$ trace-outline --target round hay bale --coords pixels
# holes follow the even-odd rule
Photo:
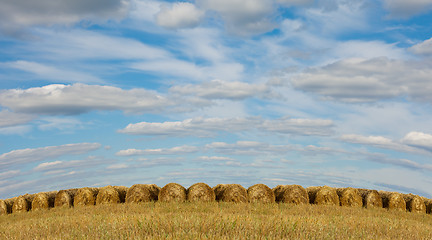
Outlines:
[[[187,189],[186,194],[187,192],[187,200],[191,202],[199,201],[204,202],[208,202],[215,201],[216,199],[215,193],[212,188],[208,185],[204,183],[195,183]]]
[[[255,184],[247,189],[248,198],[249,202],[253,202],[270,203],[274,203],[275,201],[275,195],[271,188],[263,184]]]
[[[86,187],[78,189],[74,197],[74,206],[88,206],[95,205],[99,190],[98,188],[93,188]]]
[[[244,202],[244,203],[248,202],[248,194],[246,189],[240,185],[238,184],[229,184],[225,190],[223,192],[222,196],[221,201],[228,202]]]
[[[12,208],[14,201],[16,198],[16,197],[14,198],[7,199],[3,200],[0,200],[0,216],[2,215],[6,215],[12,213]]]
[[[423,199],[419,196],[412,194],[404,194],[403,196],[406,203],[406,209],[410,211],[411,212],[422,213],[426,213],[426,206]]]
[[[186,201],[187,196],[186,189],[182,186],[180,184],[174,183],[170,183],[168,184],[167,184],[159,191],[158,200],[162,202],[174,202],[172,201],[178,202],[182,202]]]
[[[33,194],[24,194],[26,195],[22,195],[16,198],[13,204],[12,209],[12,213],[25,212],[29,211],[31,208],[31,204],[33,200],[34,196]]]
[[[53,191],[49,192],[44,192],[35,194],[31,205],[32,207],[32,211],[46,209],[53,208],[55,203],[55,199],[57,192],[58,191]]]
[[[72,207],[74,204],[74,197],[78,189],[67,189],[65,190],[61,190],[56,194],[54,204],[55,207]]]
[[[357,189],[348,187],[350,188],[339,188],[337,189],[337,193],[339,197],[340,203],[341,206],[352,207],[362,207],[363,205],[363,201],[361,196]]]
[[[215,194],[216,198],[217,201],[221,201],[223,194],[224,191],[228,188],[229,184],[220,184],[216,185],[216,186],[212,188]]]
[[[405,211],[406,209],[406,203],[402,194],[395,192],[379,191],[379,193],[383,201],[383,207],[389,209],[393,209]]]
[[[363,203],[363,207],[368,208],[375,208],[373,207],[379,208],[383,208],[383,204],[382,199],[380,195],[377,190],[359,189],[358,190],[362,198]]]
[[[339,198],[339,197],[335,189],[328,186],[324,186],[322,187],[308,187],[307,189],[310,201],[310,203],[321,205],[340,205]]]
[[[97,205],[102,204],[114,204],[121,203],[122,201],[122,195],[123,193],[118,191],[118,188],[117,188],[110,185],[105,187],[100,188],[98,194],[97,193],[96,203]]]
[[[309,196],[307,191],[302,186],[298,185],[278,185],[272,190],[275,194],[275,198],[276,202],[290,203],[297,204],[305,204],[309,203]]]
[[[122,186],[114,186],[114,187],[117,191],[119,194],[120,199],[120,203],[125,203],[126,196],[128,189],[128,187]]]
[[[135,184],[128,189],[126,196],[126,203],[135,203],[144,202],[157,201],[158,197],[159,189],[156,185],[152,184]]]

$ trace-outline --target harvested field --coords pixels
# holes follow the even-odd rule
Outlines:
[[[324,187],[308,187],[306,190],[308,191],[309,199],[311,204],[326,205],[340,205],[339,198],[338,193],[337,195],[336,189],[326,186],[322,186]]]
[[[50,192],[45,192],[34,194],[34,197],[31,205],[32,207],[32,211],[45,209],[49,209],[54,207],[56,194],[57,194],[57,191],[52,191]]]
[[[129,188],[126,194],[126,198],[125,202],[128,203],[135,203],[144,202],[157,201],[158,199],[159,189],[160,188],[153,184],[135,184]]]
[[[383,207],[392,210],[398,210],[405,211],[406,209],[406,203],[402,194],[395,192],[379,191],[379,193],[383,201]]]
[[[25,212],[29,211],[31,208],[31,204],[33,200],[34,196],[34,194],[26,194],[16,198],[13,204],[12,209],[12,213]]]
[[[180,184],[174,183],[170,183],[166,185],[160,190],[158,197],[158,200],[162,202],[182,202],[186,201],[187,197],[186,189],[182,186]]]
[[[368,208],[372,208],[374,207],[379,208],[383,208],[383,204],[382,199],[378,191],[377,190],[359,189],[358,190],[362,198],[363,203],[363,207]]]
[[[11,199],[0,200],[0,215],[6,215],[12,213],[12,208],[14,201],[17,198],[9,198]]]
[[[97,195],[96,202],[97,205],[102,204],[111,204],[122,203],[125,201],[125,197],[127,189],[126,187],[114,187],[110,185],[110,186],[103,187],[99,189],[99,191]]]
[[[309,202],[309,197],[307,191],[302,186],[298,185],[279,185],[272,189],[275,194],[275,198],[276,202],[288,203],[299,204],[308,204]]]
[[[362,207],[363,205],[363,201],[358,190],[354,188],[338,188],[337,191],[337,193],[339,197],[340,204],[341,206],[352,207]]]
[[[74,197],[78,189],[68,189],[64,190],[61,190],[56,194],[55,199],[54,206],[57,207],[73,207],[74,203],[73,204],[74,198]]]
[[[74,197],[74,206],[88,206],[95,205],[96,203],[97,196],[99,192],[99,190],[98,188],[94,188],[84,187],[86,188],[82,188],[78,189]]]
[[[406,203],[406,209],[410,211],[411,212],[422,213],[426,213],[426,206],[423,199],[419,196],[412,194],[404,194],[403,196]]]
[[[222,194],[221,201],[226,202],[248,202],[248,194],[246,189],[240,185],[238,184],[229,184],[223,192]]]
[[[187,200],[191,202],[199,201],[204,202],[211,202],[216,200],[215,192],[213,190],[210,186],[204,183],[195,183],[187,189]]]
[[[271,188],[270,189],[267,185],[261,184],[255,184],[247,189],[248,198],[249,202],[253,202],[270,203],[274,203],[275,201],[275,195]]]

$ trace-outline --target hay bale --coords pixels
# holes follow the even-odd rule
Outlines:
[[[406,209],[406,203],[402,194],[395,192],[379,191],[379,193],[382,199],[383,203],[383,207],[389,209],[393,209],[405,211]]]
[[[221,201],[228,202],[248,202],[248,194],[246,189],[240,185],[238,184],[229,184],[223,192],[222,194]]]
[[[95,205],[96,203],[97,195],[98,197],[99,189],[97,188],[93,188],[85,187],[83,188],[77,189],[77,191],[74,197],[74,206],[88,206]]]
[[[383,204],[382,199],[380,195],[377,190],[362,189],[358,189],[359,192],[363,202],[363,207],[368,208],[383,208]]]
[[[248,198],[249,202],[253,202],[270,203],[274,203],[275,201],[275,195],[271,188],[263,184],[255,184],[247,189]]]
[[[74,197],[78,190],[79,189],[68,189],[64,190],[61,190],[56,194],[54,204],[55,207],[70,207],[74,206]]]
[[[406,209],[410,211],[411,212],[422,213],[426,213],[426,206],[423,199],[419,196],[412,194],[404,194],[403,196],[406,203]]]
[[[170,183],[168,184],[167,184],[159,191],[158,200],[162,202],[174,202],[172,201],[178,202],[182,202],[186,201],[187,195],[186,189],[182,186],[180,184],[174,183]]]
[[[127,189],[126,187],[114,187],[110,185],[99,189],[99,191],[97,195],[96,202],[97,205],[102,204],[113,204],[120,203],[124,202]]]
[[[12,207],[14,202],[16,198],[16,197],[14,198],[7,199],[3,200],[0,200],[0,216],[2,215],[6,215],[12,213]]]
[[[55,203],[55,199],[57,192],[58,191],[52,191],[50,192],[45,192],[34,194],[34,197],[31,205],[32,207],[32,211],[46,209],[53,208]]]
[[[341,206],[352,207],[362,207],[363,205],[363,201],[361,196],[357,189],[348,187],[350,188],[339,188],[336,190],[339,197],[340,204]]]
[[[16,198],[13,204],[12,209],[12,213],[25,212],[29,211],[31,208],[31,204],[33,200],[34,196],[33,194],[24,194],[26,195],[22,195]]]
[[[309,187],[306,189],[308,192],[310,203],[314,204],[323,205],[340,205],[339,201],[339,197],[335,189],[328,186],[325,186],[321,187]]]
[[[302,186],[298,185],[279,185],[272,189],[274,190],[275,198],[276,202],[290,203],[297,204],[305,204],[309,203],[309,197],[307,191]]]
[[[135,203],[144,202],[157,201],[158,197],[159,189],[160,188],[153,184],[135,184],[129,188],[126,194],[126,198],[125,202],[128,203]]]
[[[208,185],[204,183],[195,183],[187,189],[186,194],[187,192],[187,200],[191,202],[199,201],[204,202],[208,202],[215,201],[216,199],[215,193],[212,188]]]
[[[217,201],[221,201],[223,194],[224,191],[228,188],[229,184],[220,184],[216,185],[216,186],[212,188],[215,194],[216,198]]]

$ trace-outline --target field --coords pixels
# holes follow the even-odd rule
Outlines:
[[[202,203],[178,203],[150,202],[137,204],[122,204],[87,206],[71,208],[55,208],[0,216],[0,239],[300,239],[432,239],[432,215],[382,209],[371,209],[334,206],[310,205],[311,204],[298,205],[279,203],[268,204],[256,203],[230,203],[224,202]]]

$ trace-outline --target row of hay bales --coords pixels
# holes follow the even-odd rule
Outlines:
[[[105,204],[149,202],[154,201],[169,202],[200,201],[209,202],[213,201],[234,202],[246,202],[306,204],[333,205],[352,207],[362,207],[369,208],[374,207],[392,209],[407,210],[412,212],[431,213],[432,209],[432,200],[410,194],[351,188],[332,188],[327,186],[303,188],[299,185],[280,185],[272,189],[263,184],[256,184],[246,189],[238,184],[219,184],[212,188],[204,183],[195,183],[187,189],[176,183],[170,183],[161,188],[154,184],[136,184],[129,188],[121,186],[108,186],[101,188],[89,188],[71,189],[33,194],[28,194],[13,198],[0,201],[0,215],[19,212],[32,211],[57,207],[72,207]]]

